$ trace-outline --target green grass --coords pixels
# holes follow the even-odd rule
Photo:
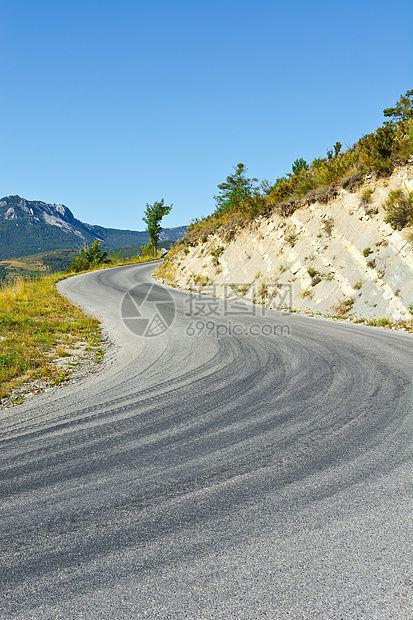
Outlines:
[[[61,383],[63,378],[56,362],[67,347],[74,347],[78,341],[82,341],[92,348],[98,348],[100,338],[99,323],[96,319],[86,315],[57,293],[54,285],[63,275],[56,274],[41,277],[35,280],[20,279],[13,284],[0,287],[0,400],[8,395],[11,390],[27,380],[40,379],[56,384]]]
[[[103,352],[99,345],[101,338],[98,320],[86,315],[58,293],[55,286],[58,281],[67,277],[67,274],[55,273],[40,276],[36,279],[20,278],[9,284],[0,284],[0,400],[8,396],[13,389],[17,388],[27,381],[38,380],[46,381],[49,385],[59,385],[68,379],[70,373],[60,368],[57,362],[64,357],[69,357],[68,350],[78,347],[81,342],[85,351],[93,351],[97,362],[102,360]],[[130,259],[101,266],[103,268],[143,262],[143,260]]]

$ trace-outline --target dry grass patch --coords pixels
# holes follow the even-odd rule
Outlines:
[[[99,350],[100,334],[98,320],[85,314],[56,292],[55,283],[62,278],[61,274],[53,274],[35,280],[19,279],[12,285],[0,287],[0,400],[6,397],[14,389],[25,382],[41,379],[53,384],[59,383],[66,379],[70,373],[59,365],[58,360],[70,356],[69,350],[82,340],[86,351],[94,351],[97,356],[102,356]]]

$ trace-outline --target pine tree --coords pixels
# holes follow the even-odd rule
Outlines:
[[[252,194],[254,190],[254,183],[259,180],[255,178],[251,179],[246,178],[245,175],[247,169],[244,164],[239,163],[236,168],[234,174],[227,176],[227,180],[217,186],[220,191],[220,194],[213,197],[216,202],[216,211],[219,215],[232,210],[238,210],[240,207],[242,202],[247,196]]]

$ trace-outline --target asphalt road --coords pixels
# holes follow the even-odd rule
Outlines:
[[[411,510],[412,386],[412,337],[405,334],[273,312],[253,317],[258,308],[226,306],[211,299],[208,307],[181,290],[137,287],[125,301],[125,293],[140,283],[149,282],[152,265],[122,267],[78,276],[60,283],[58,289],[74,302],[99,316],[113,343],[101,370],[78,382],[51,391],[0,414],[1,618],[181,619],[336,618],[410,618],[413,580]],[[151,309],[170,327],[158,336],[139,336],[125,326],[121,312],[135,332],[143,330]]]

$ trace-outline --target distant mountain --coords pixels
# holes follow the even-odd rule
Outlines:
[[[61,204],[53,205],[38,201],[29,201],[18,196],[9,196],[0,199],[0,260],[26,256],[36,253],[65,248],[80,249],[85,244],[89,245],[96,239],[102,242],[102,247],[107,250],[127,246],[135,245],[139,246],[148,244],[148,234],[143,231],[121,230],[86,224],[75,218],[69,208]],[[174,228],[163,228],[160,240],[178,240],[186,234],[187,228],[183,226]]]

